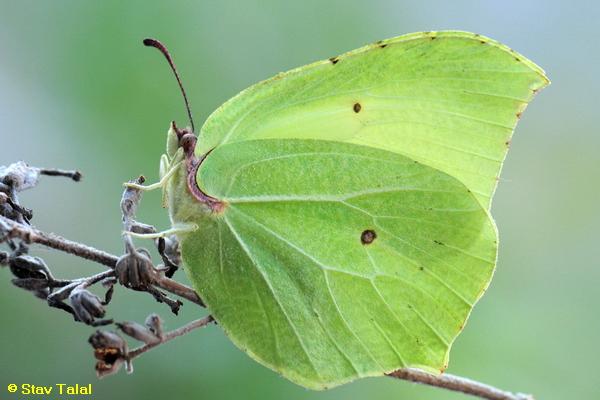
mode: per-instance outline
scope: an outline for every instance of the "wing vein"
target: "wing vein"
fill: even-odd
[[[276,302],[286,319],[290,327],[294,333],[312,368],[317,376],[321,377],[320,373],[308,351],[304,342],[298,332],[295,325],[289,316],[287,312],[281,303],[270,281],[263,270],[258,263],[253,257],[251,252],[247,245],[233,226],[226,216],[224,219],[225,222],[255,268],[269,288]]]

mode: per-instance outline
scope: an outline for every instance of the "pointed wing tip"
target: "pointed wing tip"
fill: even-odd
[[[428,32],[422,32],[429,35],[457,37],[462,37],[493,45],[501,50],[507,52],[513,56],[515,56],[539,76],[543,81],[537,90],[540,90],[549,85],[551,82],[543,68],[542,68],[534,62],[506,45],[496,40],[483,35],[466,31],[452,30],[446,30],[448,31]]]

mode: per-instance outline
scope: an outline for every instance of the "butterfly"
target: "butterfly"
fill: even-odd
[[[196,137],[193,127],[180,129],[173,122],[168,132],[167,151],[160,161],[160,183],[139,189],[161,188],[173,227],[157,235],[178,235],[183,263],[195,289],[227,336],[252,358],[301,386],[313,389],[329,388],[362,377],[379,376],[408,366],[439,374],[447,368],[451,345],[463,328],[472,309],[490,283],[496,264],[498,233],[490,212],[491,201],[516,123],[536,93],[550,83],[542,69],[513,50],[485,36],[459,31],[414,33],[382,41],[274,76],[245,90],[218,108],[206,121]],[[178,75],[166,50],[157,40],[145,42],[162,50]]]

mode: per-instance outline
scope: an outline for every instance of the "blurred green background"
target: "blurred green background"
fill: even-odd
[[[141,46],[142,37],[157,36],[170,47],[186,85],[198,125],[220,104],[244,88],[273,74],[382,39],[413,31],[455,29],[474,31],[502,41],[545,68],[553,84],[537,97],[518,126],[492,209],[502,236],[498,267],[490,289],[475,309],[469,323],[452,350],[449,371],[508,389],[535,393],[538,399],[600,399],[600,379],[597,375],[600,298],[600,211],[600,136],[597,130],[600,48],[596,27],[600,12],[597,2],[531,1],[433,1],[422,2],[382,1],[162,1],[0,1],[0,165],[23,159],[34,165],[80,169],[86,177],[80,184],[45,177],[37,189],[23,194],[23,203],[35,210],[34,225],[115,253],[121,252],[119,202],[122,182],[142,173],[154,182],[170,119],[185,124],[185,112],[175,81],[157,52]],[[461,395],[384,378],[362,380],[327,392],[311,392],[294,385],[255,363],[231,344],[217,326],[198,331],[145,355],[136,364],[133,376],[123,373],[98,381],[94,375],[91,349],[85,340],[93,329],[72,322],[68,315],[48,308],[40,301],[10,285],[8,270],[0,270],[0,398],[14,399],[5,390],[7,383],[93,383],[95,399],[176,399],[464,399]],[[155,303],[149,296],[117,289],[111,318],[142,321],[149,312],[158,310],[171,329],[202,314],[188,303],[179,317],[170,317],[166,307]],[[58,276],[73,277],[101,271],[99,266],[37,247],[34,254],[43,256]],[[138,219],[166,228],[167,214],[159,207],[160,195],[147,194]]]

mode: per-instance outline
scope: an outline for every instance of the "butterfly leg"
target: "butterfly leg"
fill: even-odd
[[[132,188],[143,191],[149,191],[162,188],[166,185],[169,180],[178,169],[181,165],[182,161],[180,161],[169,167],[167,172],[163,175],[159,181],[153,184],[147,185],[143,185],[130,182],[123,183],[123,185],[128,188]]]
[[[184,224],[175,224],[172,228],[165,230],[161,232],[145,233],[140,233],[128,231],[125,231],[124,234],[135,238],[148,239],[168,238],[171,235],[175,235],[188,233],[196,231],[198,229],[198,225],[194,223],[186,223]]]
[[[163,154],[160,160],[159,175],[162,179],[168,172],[172,163],[168,155]],[[168,208],[168,197],[167,188],[166,186],[162,188],[161,204],[163,208]]]

